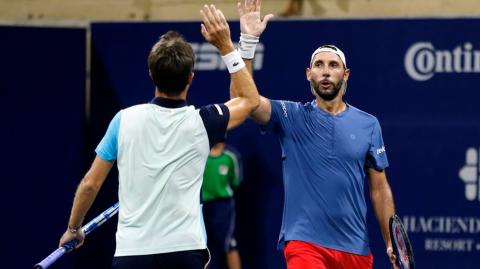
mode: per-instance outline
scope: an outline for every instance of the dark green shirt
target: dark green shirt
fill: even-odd
[[[238,158],[233,152],[226,149],[223,153],[216,157],[210,156],[208,158],[204,174],[202,189],[202,195],[203,201],[209,201],[224,198],[228,198],[233,196],[233,190],[240,184],[240,166]]]

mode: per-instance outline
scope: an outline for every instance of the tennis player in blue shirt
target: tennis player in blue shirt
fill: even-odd
[[[262,96],[260,105],[251,116],[256,121],[261,124],[263,129],[277,135],[281,143],[282,153],[285,196],[283,218],[279,239],[279,246],[284,252],[288,269],[332,269],[371,269],[373,265],[373,256],[370,252],[366,221],[367,208],[364,195],[364,187],[368,181],[371,200],[386,244],[387,254],[394,267],[395,257],[392,252],[388,228],[389,217],[395,213],[391,189],[388,183],[385,172],[388,162],[379,122],[375,117],[354,107],[343,100],[350,72],[344,54],[338,47],[331,45],[323,45],[313,52],[309,66],[306,70],[306,77],[310,84],[312,94],[316,97],[312,102],[303,103],[268,99]],[[261,0],[247,0],[238,3],[241,31],[239,50],[251,73],[255,47],[261,35],[272,15],[267,15],[262,19],[260,15]],[[231,92],[234,97],[236,92],[232,86]]]

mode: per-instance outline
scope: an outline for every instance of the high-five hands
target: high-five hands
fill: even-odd
[[[271,14],[266,15],[262,20],[261,15],[261,0],[239,0],[237,3],[238,12],[240,17],[240,25],[241,33],[258,37],[262,34],[266,27],[268,22],[275,16]]]
[[[218,9],[213,5],[204,5],[203,9],[200,12],[202,17],[201,32],[205,39],[210,43],[219,49],[222,56],[234,50],[234,46],[230,36],[230,29],[226,19],[224,15],[220,9]]]

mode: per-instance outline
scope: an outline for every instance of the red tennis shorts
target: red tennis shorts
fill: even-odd
[[[372,269],[373,263],[373,256],[371,253],[367,256],[359,255],[331,249],[323,247],[308,242],[292,240],[287,242],[284,248],[284,253],[287,265],[287,269],[353,269],[351,268],[360,269]]]

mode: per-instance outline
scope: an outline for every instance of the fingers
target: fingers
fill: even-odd
[[[239,16],[242,16],[247,13],[252,12],[255,10],[255,5],[254,1],[256,0],[238,0],[237,4],[237,8],[239,13]]]
[[[202,22],[201,27],[201,33],[203,37],[207,39],[208,35],[208,33],[204,24]]]
[[[75,249],[77,249],[81,247],[83,245],[84,241],[84,240],[79,241],[81,240],[78,241],[80,242],[75,245]]]
[[[401,269],[400,266],[395,263],[396,264],[392,264],[392,269]]]
[[[218,9],[213,5],[204,5],[200,11],[202,18],[203,22],[201,25],[201,33],[206,40],[220,50],[230,50],[230,47],[233,46],[230,36],[230,29],[227,21],[222,11]]]
[[[255,3],[255,11],[260,12],[261,10],[261,0],[256,0]]]
[[[265,28],[270,20],[274,18],[274,15],[273,14],[269,14],[267,15],[263,18],[262,23],[263,27]]]
[[[244,5],[242,5],[242,1],[239,0],[237,3],[237,9],[240,17],[244,15],[245,14]]]
[[[244,8],[244,13],[254,12],[255,11],[256,1],[257,0],[245,0],[244,3],[243,10]]]
[[[200,12],[202,19],[203,23],[201,24],[202,30],[202,35],[204,32],[207,33],[207,29],[206,25],[210,24],[209,23],[209,20],[206,14],[203,10],[200,10]]]
[[[249,11],[252,12],[258,11],[256,10],[257,2],[256,4],[257,0],[249,0]]]
[[[209,5],[204,5],[203,9],[201,10],[200,11],[204,25],[207,31],[208,31],[210,27],[217,25],[222,25],[226,24],[226,20],[221,10],[217,9],[214,5],[207,6]]]
[[[206,26],[204,25],[207,24],[207,23],[208,20],[206,15],[203,10],[200,10],[201,15],[202,17],[202,21],[205,22],[201,24],[201,33],[203,37],[207,40],[209,40],[209,34]]]
[[[201,25],[201,32],[205,39],[206,38],[208,41],[209,33],[209,29],[212,29],[213,26],[212,26],[215,21],[214,15],[212,14],[211,7],[207,6],[209,5],[204,5],[202,9],[200,11],[202,18],[203,23]]]
[[[396,263],[396,257],[393,253],[389,258],[390,258],[390,262],[395,265]]]
[[[216,6],[212,5],[213,10],[211,10],[213,17],[214,18],[216,23],[218,24],[222,24],[221,15],[220,16],[221,12],[219,9],[215,9],[215,7]]]
[[[217,11],[217,15],[220,23],[224,25],[228,24],[227,23],[227,20],[225,16],[221,10],[219,8]]]
[[[262,1],[260,0],[238,0],[237,5],[239,16],[242,16],[247,13],[254,12],[259,12],[261,11],[261,7]]]
[[[202,17],[202,21],[203,21],[205,26],[208,28],[209,25],[211,25],[211,21],[212,17],[209,7],[206,5],[204,5],[203,9],[200,10],[201,15]]]
[[[392,265],[392,268],[397,269],[398,267],[396,261],[397,260],[396,256],[393,252],[393,249],[391,248],[387,248],[387,254]]]

